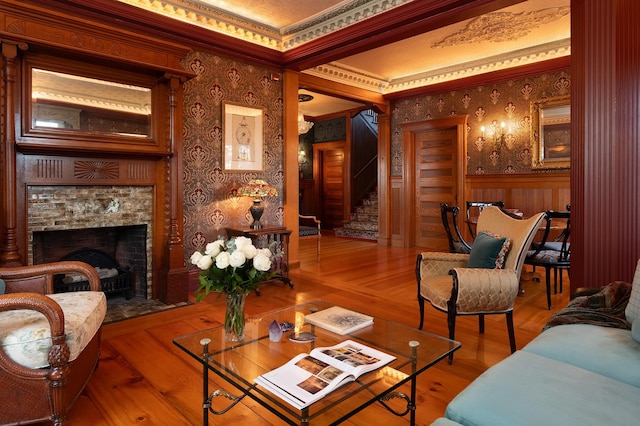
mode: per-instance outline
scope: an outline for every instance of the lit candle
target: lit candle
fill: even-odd
[[[304,316],[304,314],[300,312],[296,312],[295,316],[294,331],[297,335],[301,331],[305,321]]]
[[[485,135],[485,127],[483,126],[481,126],[482,139],[484,139]]]

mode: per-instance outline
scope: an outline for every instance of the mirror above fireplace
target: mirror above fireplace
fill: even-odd
[[[151,137],[150,125],[151,115],[151,88],[142,87],[37,68],[31,68],[31,128],[48,131],[57,129],[81,132],[115,134],[136,137]]]
[[[141,72],[104,66],[94,63],[79,62],[72,59],[53,57],[36,53],[25,54],[23,70],[22,125],[18,145],[25,150],[49,149],[56,150],[115,152],[139,152],[165,154],[168,146],[163,139],[158,118],[165,115],[168,108],[168,83],[164,74]]]

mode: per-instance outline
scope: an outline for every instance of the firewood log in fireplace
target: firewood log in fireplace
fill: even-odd
[[[121,267],[115,259],[105,252],[100,250],[88,248],[82,248],[66,255],[60,260],[65,261],[69,260],[82,261],[96,268],[101,279],[101,290],[108,295],[116,293],[123,293],[127,300],[131,298],[132,291],[131,286],[132,285],[130,266]],[[75,276],[71,274],[56,276],[54,280],[54,289],[55,293],[62,292],[81,291],[89,288],[89,283],[85,280],[83,276]]]

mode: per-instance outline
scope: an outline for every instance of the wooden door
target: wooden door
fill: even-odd
[[[403,125],[403,149],[405,156],[404,166],[406,181],[404,196],[405,200],[403,208],[403,234],[405,245],[438,250],[448,251],[448,240],[442,224],[440,212],[440,203],[459,205],[464,199],[463,189],[464,171],[466,166],[465,149],[466,121],[468,116],[457,116],[444,119],[431,120]],[[458,223],[462,227],[464,223]]]
[[[457,205],[457,191],[456,166],[457,160],[456,151],[457,133],[455,128],[441,129],[416,134],[415,189],[416,196],[417,218],[415,225],[415,246],[444,250],[448,250],[448,241],[443,226],[440,213],[440,204],[444,202],[453,205]]]
[[[328,229],[343,227],[344,217],[344,148],[322,150],[322,172],[321,205],[321,213],[323,228]]]

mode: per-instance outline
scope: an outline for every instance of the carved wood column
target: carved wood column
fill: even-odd
[[[572,59],[571,64],[572,87],[571,184],[571,290],[581,286],[598,288],[614,280],[623,280],[631,282],[640,253],[640,200],[639,191],[640,137],[638,124],[640,104],[640,26],[640,2],[633,0],[604,1],[600,0],[571,0]]]
[[[168,252],[169,269],[167,275],[166,293],[161,296],[161,300],[166,303],[173,303],[188,300],[188,273],[185,265],[183,237],[183,195],[184,191],[183,178],[183,102],[183,77],[167,75],[169,82],[169,108],[171,147],[172,155],[169,159],[170,216],[169,221]]]
[[[0,243],[0,266],[22,266],[23,258],[19,251],[16,232],[17,222],[16,170],[15,127],[15,108],[17,92],[16,81],[16,61],[19,48],[26,49],[26,45],[0,40],[2,51],[2,62],[3,66],[2,75],[4,90],[2,101],[3,124],[0,151],[2,158],[2,176],[0,192],[2,205],[1,210],[2,214],[0,235],[2,239]]]
[[[284,155],[285,159],[284,164],[284,224],[286,228],[292,230],[291,237],[287,249],[289,252],[289,268],[299,268],[300,263],[299,258],[299,189],[298,158],[297,160],[299,137],[297,131],[298,97],[298,73],[287,70],[284,73],[283,96],[285,100],[284,105],[284,126],[285,142]]]
[[[391,140],[390,123],[390,116],[386,113],[379,113],[378,118],[378,196],[380,201],[378,208],[378,244],[385,245],[391,245],[391,211],[390,184],[391,178],[390,174],[391,166],[391,149],[390,144]]]

